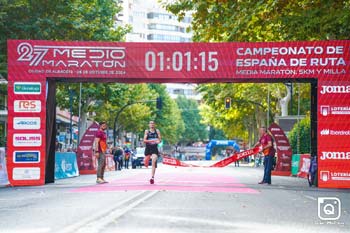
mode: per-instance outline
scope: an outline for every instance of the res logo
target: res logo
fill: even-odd
[[[39,100],[15,100],[14,103],[14,112],[41,112],[41,101]]]

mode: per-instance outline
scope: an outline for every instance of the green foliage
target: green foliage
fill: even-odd
[[[193,41],[242,41],[246,42],[265,41],[280,41],[313,40],[348,39],[350,32],[350,1],[304,0],[297,0],[279,1],[275,0],[259,1],[215,1],[201,0],[197,1],[183,0],[172,1],[166,0],[162,0],[163,5],[170,11],[181,18],[187,12],[191,11],[193,16],[192,29],[194,34]]]
[[[82,83],[82,94],[81,111],[84,112],[97,113],[93,118],[97,121],[107,121],[109,126],[112,127],[116,118],[118,111],[124,106],[132,103],[136,103],[125,108],[120,114],[117,123],[118,129],[122,128],[130,132],[140,132],[144,127],[144,125],[150,117],[153,107],[151,102],[146,102],[155,98],[156,93],[151,91],[146,84],[140,84],[136,85],[112,83],[113,84],[101,83]],[[59,83],[56,96],[61,108],[69,109],[70,105],[69,98],[69,90],[73,90],[73,114],[78,116],[79,98],[79,84],[74,83],[74,84]]]
[[[289,141],[292,147],[293,152],[294,154],[298,154],[311,153],[311,148],[310,150],[311,144],[311,132],[310,117],[308,116],[300,121],[299,120],[299,124],[295,124],[295,125],[288,135]],[[299,143],[299,151],[298,148],[298,141]]]
[[[163,102],[161,110],[157,110],[150,120],[155,120],[157,126],[156,127],[160,128],[162,134],[162,138],[166,141],[167,144],[176,144],[183,133],[185,129],[184,122],[181,116],[181,113],[175,101],[171,99],[168,93],[167,93],[165,85],[159,84],[148,84],[149,88],[158,94],[154,99],[157,97],[161,97]],[[154,105],[155,108],[155,102]]]
[[[198,104],[195,100],[190,100],[183,96],[179,96],[176,100],[177,105],[178,105],[181,112],[181,115],[185,125],[185,131],[180,136],[180,143],[184,144],[188,144],[199,141],[204,141],[208,139],[208,135],[207,126],[203,124],[201,124],[201,117],[199,113]]]

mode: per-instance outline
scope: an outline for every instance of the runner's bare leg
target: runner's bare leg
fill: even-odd
[[[154,178],[156,169],[156,164],[158,156],[156,154],[152,154],[152,178]]]

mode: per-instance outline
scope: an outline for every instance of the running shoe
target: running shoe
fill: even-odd
[[[154,184],[154,178],[151,178],[150,180],[150,184]]]
[[[96,181],[97,184],[103,184],[104,182],[105,181],[100,178],[99,177]]]

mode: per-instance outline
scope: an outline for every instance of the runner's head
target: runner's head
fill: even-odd
[[[152,129],[156,128],[155,127],[155,122],[151,120],[150,122],[149,120],[149,127]]]

